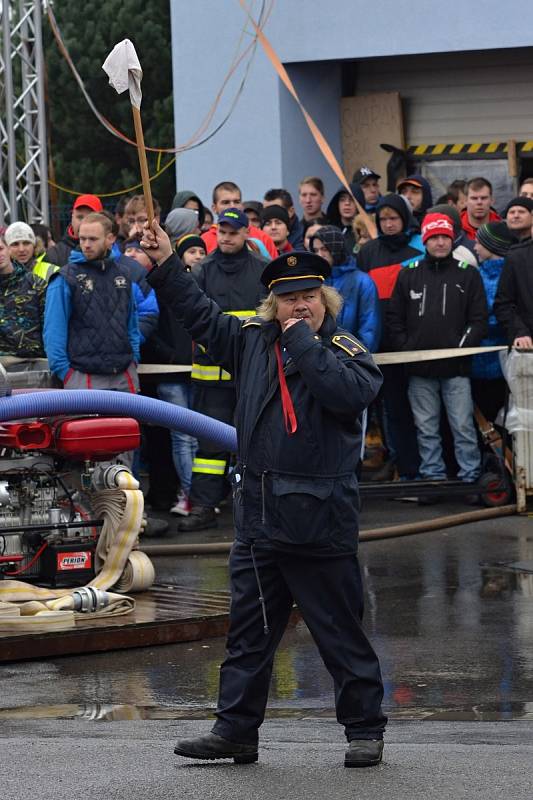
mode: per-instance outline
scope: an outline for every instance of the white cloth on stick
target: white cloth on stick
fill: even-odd
[[[103,69],[109,77],[109,83],[119,94],[129,89],[131,104],[140,110],[142,96],[141,87],[142,69],[133,43],[128,39],[124,39],[115,46],[102,65]]]

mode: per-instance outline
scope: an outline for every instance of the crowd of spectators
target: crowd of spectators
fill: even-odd
[[[430,183],[419,173],[400,179],[395,193],[383,193],[379,173],[363,165],[354,173],[349,191],[342,185],[327,202],[323,181],[314,175],[303,178],[298,187],[299,218],[292,194],[284,188],[268,188],[261,199],[243,201],[240,188],[230,180],[215,186],[209,206],[193,191],[178,191],[166,215],[154,198],[155,219],[162,221],[176,252],[204,290],[225,312],[247,319],[262,301],[261,270],[272,257],[306,249],[323,257],[332,269],[328,282],[343,298],[337,322],[372,352],[406,352],[497,345],[533,350],[533,244],[532,237],[533,178],[524,179],[515,198],[500,209],[489,179],[455,180],[434,203]],[[145,279],[152,262],[139,243],[148,217],[144,196],[123,197],[111,213],[94,194],[83,194],[74,199],[68,228],[57,243],[46,225],[14,222],[0,232],[0,358],[19,359],[48,358],[50,370],[63,388],[102,388],[144,393],[231,422],[235,410],[234,379],[197,347]],[[497,352],[468,357],[410,358],[383,367],[384,387],[371,417],[380,428],[386,456],[382,478],[445,480],[452,473],[467,484],[477,482],[482,467],[479,438],[474,423],[474,403],[493,422],[504,404],[506,388]],[[218,452],[184,434],[146,427],[143,456],[149,472],[148,502],[156,509],[171,510],[181,517],[180,529],[193,530],[216,525],[216,511],[228,493],[228,471],[232,455]],[[137,363],[161,365],[149,375],[137,376]],[[452,466],[443,447],[443,433],[453,444]]]

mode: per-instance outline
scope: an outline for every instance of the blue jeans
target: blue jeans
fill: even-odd
[[[422,478],[439,480],[447,477],[442,452],[440,429],[441,396],[445,407],[454,442],[455,456],[459,466],[458,479],[467,482],[473,482],[478,479],[481,468],[481,457],[473,417],[473,404],[471,392],[470,379],[466,377],[440,378],[430,378],[414,376],[410,378],[408,393],[417,431],[418,446],[421,460],[420,473]]]
[[[194,437],[176,430],[170,430],[173,461],[175,469],[180,481],[182,490],[188,495],[190,491],[192,476],[192,466],[197,448],[197,442]],[[157,385],[157,395],[160,400],[171,403],[184,408],[190,408],[191,384],[187,382],[167,383],[162,382]]]

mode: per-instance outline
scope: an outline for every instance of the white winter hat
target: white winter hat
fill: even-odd
[[[9,246],[17,242],[24,241],[28,241],[35,245],[36,241],[36,237],[32,229],[28,224],[18,221],[20,222],[15,222],[8,226],[5,232],[4,237],[7,245]]]

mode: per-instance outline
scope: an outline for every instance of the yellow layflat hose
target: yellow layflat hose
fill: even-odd
[[[126,469],[117,475],[117,488],[94,492],[93,501],[94,512],[104,520],[95,555],[96,577],[86,586],[105,591],[115,586],[116,592],[108,592],[108,604],[99,611],[78,614],[74,609],[73,588],[55,590],[37,586],[21,581],[8,579],[0,582],[0,630],[30,631],[49,630],[74,627],[77,619],[84,619],[113,616],[130,613],[135,607],[134,599],[118,592],[146,590],[152,584],[155,576],[153,566],[146,554],[132,550],[137,545],[143,519],[144,500],[137,481]]]

